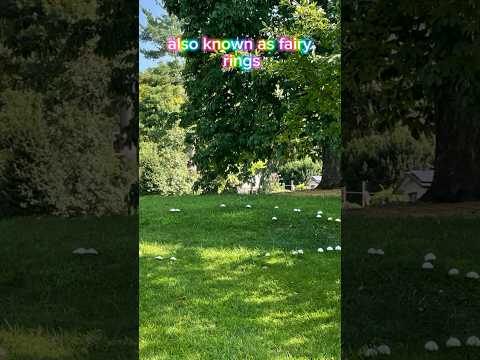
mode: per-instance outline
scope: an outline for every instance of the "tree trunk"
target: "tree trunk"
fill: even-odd
[[[435,118],[436,134],[435,171],[432,186],[422,199],[426,201],[441,202],[452,202],[480,200],[480,109],[471,109],[479,106],[471,106],[467,110],[464,105],[466,97],[461,95],[462,91],[456,91],[453,87],[448,90],[448,95],[443,97],[437,104]]]
[[[341,182],[340,163],[341,165],[339,150],[331,146],[325,146],[323,153],[322,160],[322,177],[321,182],[318,188],[325,189],[329,189],[334,188],[340,186]]]

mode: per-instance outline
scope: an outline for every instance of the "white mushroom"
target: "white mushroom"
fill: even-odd
[[[383,256],[384,255],[384,251],[381,249],[377,249],[375,252],[376,256],[377,255]]]
[[[424,256],[424,261],[427,262],[433,261],[436,260],[436,256],[432,253],[429,253]]]
[[[220,207],[224,208],[227,206],[224,204],[220,204]]]
[[[375,255],[377,252],[377,250],[373,248],[369,248],[367,252],[367,253],[371,255]]]
[[[439,349],[438,344],[434,341],[429,341],[424,345],[425,350],[432,352],[440,350]]]
[[[454,268],[453,268],[449,270],[448,273],[449,276],[455,276],[460,274],[458,273],[460,273],[458,269]]]
[[[265,257],[270,257],[270,253],[268,251],[266,254],[265,252]]]
[[[73,249],[72,254],[76,254],[81,255],[85,254],[86,250],[85,248],[78,248],[74,250]]]
[[[429,262],[425,262],[424,264],[423,262],[422,269],[430,270],[434,268],[434,265],[433,264]]]
[[[317,213],[316,218],[322,218],[322,215],[318,214]]]
[[[332,217],[328,217],[327,221],[328,220],[329,221],[333,221],[333,218]]]
[[[73,249],[72,254],[79,255],[98,255],[98,251],[93,248],[87,248],[89,249],[82,248],[78,248],[74,250]]]
[[[173,212],[180,212],[181,210],[177,208],[172,208],[168,211]]]
[[[382,344],[378,346],[376,350],[377,350],[378,354],[383,355],[391,355],[391,350],[389,346],[384,344]]]
[[[332,251],[335,249],[333,247],[329,246],[325,249],[328,251]]]
[[[298,254],[302,254],[303,256],[304,253],[302,249],[299,249],[298,252]]]
[[[171,259],[169,260],[173,261],[177,261],[177,258],[173,256],[169,258]]]
[[[277,206],[275,206],[274,209],[279,209],[279,207]]]
[[[320,253],[323,253],[324,251],[324,249],[323,248],[319,248],[316,250]]]
[[[336,251],[341,251],[341,246],[339,245],[338,244],[335,248]]]
[[[272,216],[272,221],[277,221],[278,219],[278,218],[274,216],[273,218]]]
[[[340,218],[336,218],[335,221],[336,222],[341,222],[341,219]]]
[[[292,250],[291,253],[293,255],[298,255],[298,251],[296,250]]]
[[[319,210],[318,212],[317,210],[317,214],[323,214],[323,211]]]
[[[480,277],[478,273],[473,271],[466,273],[466,278],[473,279],[479,279]]]
[[[480,339],[478,337],[474,336],[470,336],[466,341],[466,345],[468,346],[475,347],[480,347]]]
[[[249,208],[253,207],[249,204],[248,204],[244,207]]]
[[[158,260],[162,260],[165,259],[161,256],[156,256],[155,259]]]
[[[378,353],[376,349],[370,348],[366,348],[364,352],[364,356],[367,357],[374,357],[378,355]]]
[[[461,343],[459,339],[454,337],[450,337],[446,342],[446,347],[450,348],[453,347],[460,347],[461,345]]]

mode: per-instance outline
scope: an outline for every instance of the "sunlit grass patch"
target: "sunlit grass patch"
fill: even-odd
[[[202,196],[173,198],[151,197],[142,198],[141,204],[140,287],[140,344],[141,360],[165,359],[338,359],[340,355],[340,252],[318,254],[317,247],[340,244],[340,225],[315,218],[318,209],[336,218],[340,213],[340,202],[338,197],[257,196],[253,197],[229,196]],[[291,249],[304,249],[304,256],[292,256]],[[182,209],[181,213],[171,213],[167,210],[173,207]],[[302,208],[302,213],[294,212],[293,208]],[[273,214],[279,218],[275,223],[271,219]],[[175,256],[178,261],[169,261],[170,256]],[[159,254],[164,260],[154,260]],[[249,209],[244,207],[247,203],[253,206]]]

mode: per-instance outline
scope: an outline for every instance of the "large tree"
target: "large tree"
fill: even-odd
[[[400,122],[408,125],[413,133],[424,132],[434,132],[436,139],[435,174],[432,186],[425,199],[436,201],[459,201],[480,199],[480,104],[478,100],[480,93],[480,11],[477,1],[447,1],[379,0],[381,1],[344,2],[342,11],[344,48],[343,95],[350,100],[344,111],[345,140],[349,138],[357,129],[371,126],[388,127]]]
[[[307,56],[294,54],[281,59],[272,59],[268,62],[267,71],[282,77],[282,81],[278,85],[277,93],[281,98],[286,107],[286,111],[283,116],[286,125],[280,134],[275,135],[274,141],[284,145],[283,149],[289,152],[304,154],[321,161],[323,166],[321,187],[328,188],[338,186],[341,180],[340,171],[340,111],[341,107],[340,88],[340,20],[337,1],[325,1],[322,8],[315,3],[307,1],[296,2],[282,1],[281,5],[287,8],[287,13],[291,13],[294,21],[288,18],[280,25],[266,28],[265,34],[286,35],[300,37],[309,37],[315,41],[315,51]]]
[[[339,69],[336,75],[332,71],[338,63],[330,62],[325,53],[330,55],[334,41],[327,39],[332,33],[327,15],[318,7],[305,1],[301,3],[272,0],[267,1],[235,2],[227,1],[201,2],[188,0],[176,1],[167,0],[163,2],[170,15],[179,17],[183,36],[189,38],[196,38],[202,35],[220,38],[247,37],[256,38],[279,35],[276,31],[284,29],[284,34],[310,36],[319,41],[317,56],[301,58],[294,55],[295,60],[288,61],[291,54],[269,54],[273,60],[284,63],[282,67],[249,72],[223,71],[220,66],[219,54],[208,56],[200,53],[186,55],[184,75],[187,98],[182,117],[182,124],[193,129],[190,139],[195,148],[194,160],[202,175],[202,187],[207,190],[214,190],[221,179],[230,173],[250,175],[249,170],[252,164],[259,160],[267,161],[267,171],[278,165],[279,161],[288,157],[301,157],[307,154],[320,158],[325,149],[337,150],[329,137],[339,137],[339,95],[331,102],[335,87],[325,86],[333,83],[329,77],[336,78],[338,85]],[[179,23],[167,16],[155,18],[147,12],[147,25],[143,30],[142,39],[156,42],[158,47],[145,55],[157,57],[165,54],[164,40],[169,31],[175,34]],[[334,19],[333,2],[325,1],[331,15]]]

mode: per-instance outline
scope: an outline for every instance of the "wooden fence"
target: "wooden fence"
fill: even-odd
[[[348,191],[346,187],[346,186],[342,188],[342,204],[346,203],[347,201],[348,194],[354,194],[361,195],[362,203],[362,207],[367,207],[370,203],[371,194],[367,191],[366,181],[362,181],[362,190],[360,191]]]

